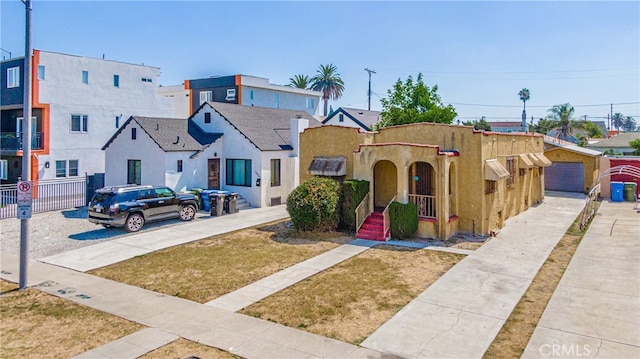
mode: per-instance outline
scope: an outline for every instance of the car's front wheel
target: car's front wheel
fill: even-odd
[[[136,232],[138,231],[142,228],[144,224],[144,220],[143,216],[137,213],[134,213],[129,215],[125,223],[124,229],[128,232]]]
[[[186,205],[180,208],[179,217],[181,221],[190,221],[194,219],[196,214],[196,211],[194,206],[190,205]]]

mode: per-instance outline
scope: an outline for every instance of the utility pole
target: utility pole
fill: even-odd
[[[368,109],[370,112],[371,108],[370,106],[371,104],[371,73],[376,74],[376,72],[367,68],[365,68],[365,71],[367,71],[369,76],[368,91]]]
[[[31,109],[32,98],[31,87],[32,75],[31,66],[32,68],[31,27],[31,0],[21,0],[25,5],[25,50],[24,73],[24,99],[23,104],[22,137],[22,181],[31,181],[31,169],[32,125],[32,107]],[[26,289],[27,283],[28,239],[29,229],[29,218],[24,219],[20,219],[21,224],[20,229],[20,256],[19,279],[19,289],[22,290]]]

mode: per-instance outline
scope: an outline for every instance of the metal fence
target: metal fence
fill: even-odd
[[[86,206],[87,186],[86,177],[84,177],[69,179],[42,180],[34,182],[33,195],[32,212],[37,213],[65,209]],[[8,184],[4,185],[0,185],[0,219],[13,218],[17,217],[17,184]]]

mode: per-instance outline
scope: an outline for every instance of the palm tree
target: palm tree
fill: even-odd
[[[526,103],[530,98],[530,92],[527,88],[523,88],[518,94],[520,98],[521,101],[523,101],[522,123],[522,126],[525,127],[526,125]]]
[[[556,137],[564,140],[568,140],[575,130],[584,128],[584,124],[580,121],[577,121],[572,118],[575,111],[574,107],[567,103],[555,105],[550,109],[548,110],[549,114],[547,117],[551,122],[549,128],[557,131]]]
[[[313,90],[322,92],[322,98],[324,101],[324,116],[327,116],[328,102],[329,99],[337,99],[341,97],[344,89],[344,83],[337,71],[337,67],[332,64],[327,65],[321,65],[317,71],[317,75],[310,80],[312,81],[311,88]]]
[[[309,89],[309,88],[311,84],[311,79],[308,75],[304,75],[300,74],[301,75],[296,75],[288,80],[291,82],[287,85],[295,88],[305,89]]]
[[[626,116],[623,121],[623,122],[622,126],[625,131],[635,131],[637,127],[637,125],[635,119],[631,116]]]
[[[625,117],[624,116],[623,114],[619,113],[615,113],[612,117],[612,126],[616,128],[618,130],[623,126]]]

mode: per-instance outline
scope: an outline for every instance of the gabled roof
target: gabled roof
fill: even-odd
[[[557,139],[553,138],[549,136],[545,136],[544,143],[551,144],[555,147],[549,149],[544,152],[547,152],[562,149],[581,154],[591,156],[598,156],[602,155],[602,152],[578,146],[570,142]]]
[[[309,120],[309,127],[315,127],[320,126],[320,122],[303,110],[288,110],[268,108],[213,102],[203,103],[194,114],[199,112],[204,106],[209,106],[217,112],[242,134],[261,151],[282,150],[290,150],[290,120],[296,118],[301,118]]]
[[[604,148],[629,148],[629,142],[634,140],[640,138],[640,132],[625,132],[620,134],[598,142],[589,145],[589,147]]]
[[[373,111],[357,109],[353,108],[341,107],[329,115],[322,123],[325,124],[339,113],[343,113],[345,115],[361,127],[367,131],[371,131],[377,122],[381,120],[381,111]]]
[[[193,126],[198,127],[195,123],[191,124],[191,120],[172,118],[159,118],[151,117],[131,116],[107,142],[102,148],[104,151],[131,122],[136,122],[162,150],[166,152],[183,151],[200,151],[205,147],[209,145],[222,136],[222,134],[205,134],[200,128],[200,134]],[[198,135],[197,139],[189,133],[190,131]]]

